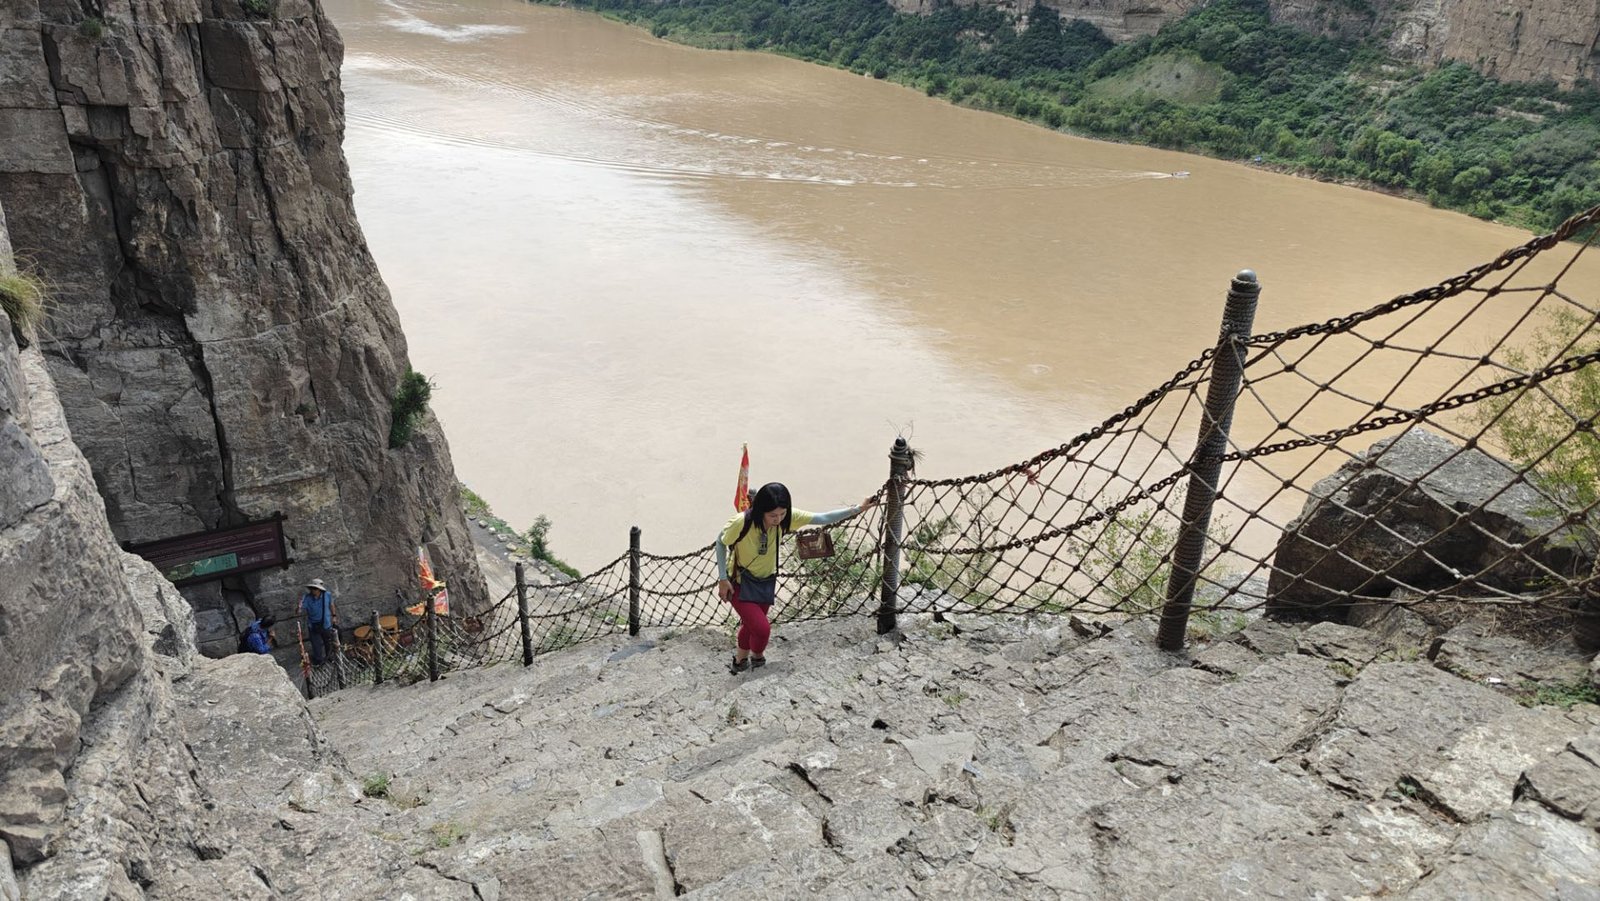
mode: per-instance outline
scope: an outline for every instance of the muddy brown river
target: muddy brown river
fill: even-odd
[[[1264,284],[1256,331],[1329,318],[1438,282],[1527,239],[1527,234],[1388,196],[1165,151],[1084,140],[923,96],[892,84],[770,55],[690,50],[588,13],[503,0],[327,0],[346,41],[347,151],[361,222],[400,312],[415,366],[437,382],[433,406],[447,430],[458,474],[516,526],[549,515],[554,552],[586,570],[626,551],[629,526],[641,526],[646,550],[669,554],[705,544],[729,514],[741,442],[750,444],[753,481],[787,481],[799,506],[820,511],[858,499],[885,479],[889,444],[902,433],[924,452],[924,477],[991,470],[1067,440],[1160,383],[1213,342],[1230,276],[1254,268]],[[1593,268],[1568,278],[1600,296]]]

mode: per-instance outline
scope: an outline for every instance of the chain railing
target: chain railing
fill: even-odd
[[[1271,290],[1246,271],[1234,280],[1219,341],[1123,411],[1055,448],[986,473],[942,480],[917,477],[910,448],[898,440],[878,505],[831,527],[836,555],[809,561],[786,549],[774,621],[873,615],[884,632],[907,612],[1161,614],[1161,646],[1181,648],[1194,618],[1241,617],[1260,613],[1354,621],[1376,608],[1515,607],[1524,621],[1574,628],[1584,644],[1599,643],[1600,441],[1594,430],[1600,399],[1600,266],[1589,252],[1600,226],[1599,206],[1544,235],[1445,282],[1342,317],[1279,331],[1251,335],[1251,311]],[[670,557],[642,551],[635,529],[627,552],[582,578],[530,586],[518,566],[518,587],[480,617],[435,617],[438,671],[516,661],[606,635],[709,625],[732,628],[733,612],[717,599],[714,544]],[[332,663],[307,670],[312,691],[426,675],[426,618],[370,626],[335,649]]]

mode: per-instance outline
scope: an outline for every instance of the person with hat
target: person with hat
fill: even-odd
[[[321,579],[312,579],[305,586],[305,591],[300,600],[300,608],[307,621],[307,629],[311,647],[312,664],[320,666],[326,661],[328,651],[333,645],[334,638],[333,597]]]

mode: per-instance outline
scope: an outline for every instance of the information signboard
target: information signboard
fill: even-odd
[[[148,560],[172,583],[179,586],[190,585],[277,566],[287,566],[289,562],[282,530],[283,517],[278,516],[268,520],[137,544],[125,545],[125,549]]]

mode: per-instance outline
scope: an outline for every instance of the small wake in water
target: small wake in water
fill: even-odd
[[[950,158],[917,158],[766,141],[661,124],[636,122],[607,115],[599,117],[645,130],[653,140],[638,141],[638,136],[577,147],[565,140],[543,144],[539,128],[510,129],[496,136],[454,129],[402,115],[349,111],[349,125],[458,145],[485,148],[609,169],[645,177],[681,180],[744,180],[839,188],[859,187],[956,190],[1032,190],[1100,188],[1174,176],[1170,173],[1117,171],[1090,167],[1077,168]],[[551,105],[567,115],[583,107],[565,102]],[[361,64],[356,70],[386,71],[386,66]]]
[[[385,24],[404,32],[438,38],[445,41],[455,43],[474,41],[487,36],[522,33],[525,29],[519,26],[479,24],[457,25],[440,25],[421,18],[392,0],[384,0],[382,5],[391,11],[391,15],[385,19]]]
[[[411,111],[405,103],[382,103],[349,109],[350,124],[465,146],[477,146],[607,168],[653,178],[750,180],[831,187],[926,188],[949,190],[1035,190],[1108,188],[1148,179],[1185,177],[1188,173],[1135,171],[997,156],[918,155],[886,149],[795,142],[776,134],[724,132],[673,120],[662,112],[663,98],[653,93],[597,92],[556,79],[516,76],[481,58],[453,52],[420,58],[382,54],[350,54],[344,62],[348,74],[369,73],[374,79],[429,82],[456,91],[471,91],[475,105],[486,95],[501,97],[505,115],[492,127],[464,122],[452,128],[451,116]],[[423,0],[380,0],[386,27],[460,44],[495,34],[524,33],[523,26],[499,24],[440,25],[423,16],[460,9],[431,7]],[[715,114],[720,107],[738,108],[748,97],[693,91],[668,97],[672,104]]]

